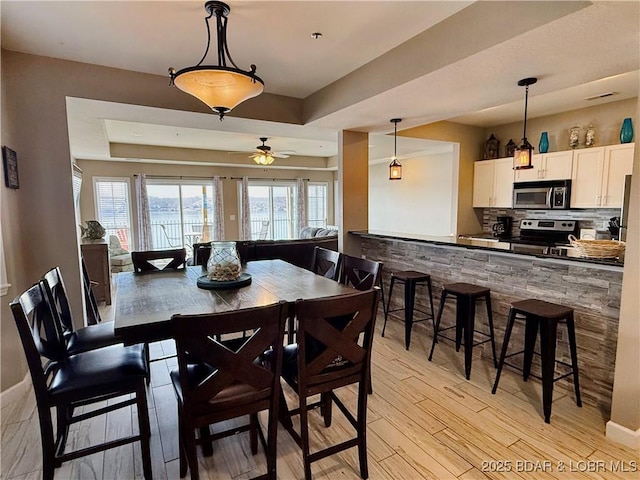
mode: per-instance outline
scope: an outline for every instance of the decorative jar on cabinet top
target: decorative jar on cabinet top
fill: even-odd
[[[569,146],[574,149],[578,147],[579,143],[579,139],[580,127],[576,126],[573,126],[569,131]]]
[[[215,241],[211,243],[211,251],[207,265],[207,275],[209,279],[217,281],[235,281],[240,277],[241,271],[241,264],[236,247],[236,242],[225,242]]]
[[[545,130],[545,132],[542,132],[538,148],[539,153],[547,153],[549,148],[549,143],[548,134]]]
[[[625,118],[623,121],[620,133],[620,142],[624,144],[625,143],[631,143],[633,139],[634,131],[633,133],[632,118]]]

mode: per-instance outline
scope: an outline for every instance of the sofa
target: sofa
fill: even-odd
[[[314,250],[316,246],[337,251],[338,247],[338,231],[334,229],[329,229],[313,227],[306,227],[300,231],[300,238],[284,240],[245,240],[235,242],[242,263],[254,260],[281,259],[300,267],[310,269]],[[193,247],[193,265],[206,265],[211,249],[210,243],[195,243]]]

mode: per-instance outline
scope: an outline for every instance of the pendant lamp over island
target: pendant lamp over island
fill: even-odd
[[[402,177],[402,165],[398,162],[397,157],[397,124],[402,121],[400,118],[395,118],[390,120],[394,125],[394,153],[391,164],[389,166],[389,180],[400,180]]]
[[[528,96],[529,86],[534,84],[537,82],[537,78],[533,77],[534,78],[526,78],[518,81],[518,86],[526,86],[525,97],[524,122],[523,135],[521,145],[515,149],[513,161],[513,170],[529,169],[533,168],[532,162],[532,153],[533,147],[528,141],[526,137],[527,110],[528,104]]]
[[[177,71],[173,67],[169,68],[170,84],[195,97],[207,105],[223,119],[224,115],[241,103],[262,93],[264,89],[264,81],[256,75],[256,66],[251,64],[249,72],[239,69],[230,55],[227,43],[227,24],[230,7],[225,3],[218,1],[206,1],[204,10],[209,14],[205,19],[207,30],[207,44],[203,57],[195,66],[187,67]],[[216,18],[217,52],[218,66],[201,65],[207,56],[210,47],[211,35],[209,20],[214,14]]]

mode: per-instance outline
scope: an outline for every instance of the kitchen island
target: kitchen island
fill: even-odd
[[[384,263],[383,284],[388,285],[391,272],[402,270],[416,270],[430,274],[432,279],[435,305],[439,303],[442,283],[465,282],[488,287],[491,291],[497,348],[501,346],[510,302],[531,298],[553,302],[573,308],[575,313],[581,393],[584,401],[599,408],[606,414],[610,412],[613,382],[623,268],[623,262],[616,260],[597,260],[513,251],[511,243],[479,239],[425,236],[374,231],[354,231],[349,233],[361,239],[362,256]],[[565,327],[559,327],[557,359],[570,363]],[[510,353],[522,349],[524,335],[523,322],[516,322],[510,343]],[[448,302],[442,320],[442,327],[452,326],[454,319],[454,302]],[[428,311],[428,298],[420,291],[415,299],[419,309]],[[489,343],[476,348],[481,356],[489,359],[491,355]],[[476,311],[478,325],[486,325],[484,308]],[[432,335],[431,330],[424,323],[413,327],[423,329],[416,334]],[[569,378],[556,383],[556,388],[573,388]],[[521,360],[517,355],[511,359],[516,363]],[[401,295],[396,295],[394,301],[401,302]]]

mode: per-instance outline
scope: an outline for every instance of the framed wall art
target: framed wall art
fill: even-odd
[[[19,189],[19,183],[17,161],[17,156],[16,152],[9,148],[3,145],[2,149],[4,172],[5,184],[8,188]]]

